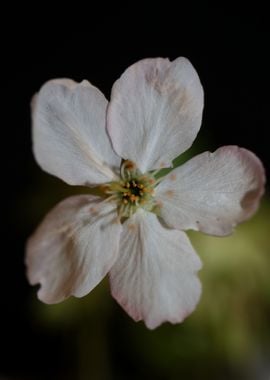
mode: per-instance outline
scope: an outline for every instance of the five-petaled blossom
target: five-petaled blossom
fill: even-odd
[[[112,295],[135,321],[144,320],[148,328],[152,329],[166,321],[173,323],[180,322],[193,311],[200,297],[201,287],[197,276],[201,263],[184,231],[191,229],[218,236],[229,235],[236,225],[250,217],[256,210],[264,189],[264,171],[260,160],[248,150],[234,146],[224,146],[213,153],[207,152],[198,155],[162,178],[156,175],[161,168],[172,167],[172,160],[190,147],[200,128],[203,106],[203,91],[198,75],[189,61],[182,57],[171,62],[167,59],[158,58],[142,60],[130,66],[114,84],[109,103],[98,89],[86,81],[78,83],[68,79],[58,79],[47,82],[32,101],[34,153],[37,161],[44,170],[60,178],[70,185],[81,185],[98,188],[101,195],[80,195],[71,197],[58,204],[46,217],[32,237],[28,240],[26,262],[30,284],[41,284],[38,294],[39,299],[47,303],[57,303],[71,296],[82,297],[91,291],[108,272]]]

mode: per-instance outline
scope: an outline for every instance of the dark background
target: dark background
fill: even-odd
[[[109,11],[96,12],[92,9],[82,31],[76,31],[71,19],[58,29],[52,30],[50,18],[39,26],[31,24],[31,20],[13,34],[8,31],[2,34],[2,63],[4,68],[2,72],[2,142],[1,146],[2,160],[2,200],[3,216],[1,262],[0,358],[0,379],[61,379],[76,379],[76,349],[71,345],[67,345],[67,333],[73,340],[77,330],[66,331],[59,329],[48,330],[39,326],[31,307],[35,293],[26,281],[23,261],[25,241],[45,213],[59,200],[65,197],[68,191],[65,186],[41,171],[37,166],[31,152],[31,128],[29,102],[32,96],[44,82],[52,78],[65,77],[79,81],[87,79],[99,88],[109,97],[112,84],[129,65],[142,58],[162,56],[172,59],[181,56],[188,57],[199,73],[205,92],[205,110],[200,138],[212,151],[221,145],[236,144],[254,151],[263,161],[268,173],[270,168],[270,152],[268,135],[269,117],[269,34],[266,13],[258,4],[251,8],[238,9],[226,7],[197,6],[187,10],[183,8],[175,9],[165,3],[162,7],[155,4],[151,10],[120,7],[117,16]],[[116,378],[144,378],[136,365],[136,360],[125,349],[130,343],[123,338],[119,343],[116,331],[128,320],[117,308],[116,316],[110,323],[109,333],[111,338],[113,367]],[[164,378],[150,372],[144,362],[146,378]],[[127,368],[131,368],[134,375],[127,376]]]

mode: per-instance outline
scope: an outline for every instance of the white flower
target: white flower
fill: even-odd
[[[33,136],[35,157],[43,169],[72,185],[100,186],[102,196],[84,195],[68,198],[55,207],[46,217],[28,243],[26,260],[30,284],[41,284],[37,297],[47,303],[57,303],[72,295],[82,297],[88,293],[109,273],[112,295],[135,321],[144,320],[148,328],[154,328],[165,321],[180,322],[193,311],[200,297],[201,287],[196,274],[201,267],[201,262],[183,230],[191,229],[220,236],[230,234],[236,224],[248,218],[256,211],[264,186],[264,170],[259,160],[253,153],[235,146],[222,147],[213,153],[206,152],[195,157],[160,180],[156,180],[157,169],[172,166],[172,160],[190,147],[200,128],[203,106],[203,91],[198,75],[187,59],[179,58],[171,62],[167,59],[144,59],[128,68],[114,84],[109,104],[99,90],[86,81],[79,84],[69,79],[51,80],[44,85],[33,100]]]

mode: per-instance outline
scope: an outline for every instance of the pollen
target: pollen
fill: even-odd
[[[129,160],[127,160],[126,162],[125,160],[125,165],[126,169],[131,170],[133,170],[135,167],[136,169],[136,167],[135,163]]]

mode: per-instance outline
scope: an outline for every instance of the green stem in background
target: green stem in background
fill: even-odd
[[[173,161],[173,166],[170,168],[165,168],[160,170],[154,174],[156,179],[158,179],[162,178],[172,171],[174,169],[181,165],[189,159],[195,155],[195,151],[193,147],[186,152],[183,153],[176,157]]]

